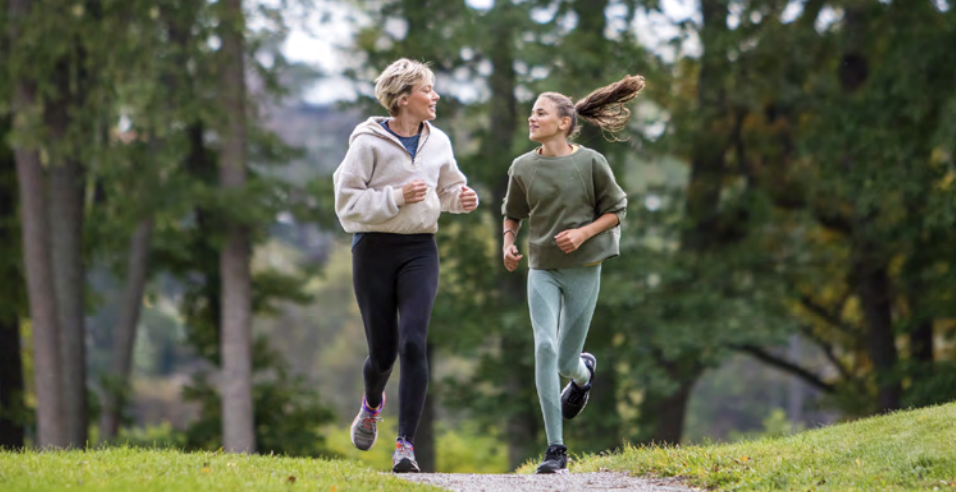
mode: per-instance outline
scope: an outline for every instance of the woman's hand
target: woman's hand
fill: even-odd
[[[513,272],[517,267],[520,261],[523,257],[523,255],[519,254],[517,247],[513,244],[504,246],[503,256],[504,266],[509,272]]]
[[[589,239],[588,234],[580,229],[569,229],[562,232],[555,236],[556,243],[562,251],[566,253],[570,253],[577,250],[585,241]]]
[[[472,211],[476,209],[478,204],[478,198],[476,192],[466,186],[462,186],[462,189],[459,195],[459,200],[462,207],[464,211],[468,212]]]
[[[406,204],[416,203],[424,200],[426,196],[428,188],[424,181],[425,180],[417,179],[408,183],[402,188],[404,200]]]

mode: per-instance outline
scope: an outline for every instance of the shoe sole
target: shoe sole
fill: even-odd
[[[575,418],[582,413],[587,404],[586,400],[585,404],[572,415],[568,416],[569,415],[565,415],[564,409],[562,407],[562,417],[566,420],[571,420]]]
[[[593,364],[590,370],[591,376],[588,382],[593,384],[593,376],[596,372],[597,364],[596,357],[589,353],[583,351],[582,356],[587,355]],[[582,413],[588,402],[587,399],[582,406],[574,415],[568,416],[564,415],[563,407],[562,410],[562,417],[566,420],[571,420]],[[563,400],[565,391],[562,391],[561,396]],[[568,384],[571,385],[570,381]]]
[[[554,471],[536,471],[535,475],[536,474],[568,474],[569,472],[567,468],[563,468],[565,469],[561,469]]]
[[[410,460],[406,458],[404,458],[393,466],[392,473],[420,473],[419,467]]]
[[[368,447],[363,447],[358,444],[353,440],[352,441],[353,446],[357,449],[361,451],[367,451],[371,449],[376,444],[377,440],[376,438]]]

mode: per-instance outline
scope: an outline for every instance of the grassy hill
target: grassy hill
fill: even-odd
[[[752,491],[785,490],[802,491],[871,491],[956,490],[956,403],[870,418],[784,437],[721,445],[666,448],[630,446],[611,456],[586,456],[573,460],[571,473],[616,469],[634,474],[684,478],[688,484],[719,490]],[[172,491],[225,490],[288,491],[295,487],[326,492],[386,490],[395,491],[426,491],[439,489],[411,483],[352,461],[335,461],[269,456],[248,456],[217,453],[184,453],[173,450],[148,450],[127,447],[85,451],[51,452],[0,452],[0,491],[88,490],[93,491]],[[535,463],[527,463],[518,473],[532,473]]]
[[[956,403],[910,411],[903,411],[778,438],[722,445],[665,448],[655,447],[627,447],[623,452],[603,457],[589,457],[576,461],[571,472],[597,471],[603,469],[625,470],[635,475],[651,475],[686,478],[689,484],[721,490],[760,491],[777,490],[810,491],[877,491],[956,490]]]
[[[301,490],[331,492],[387,490],[392,491],[438,491],[442,489],[413,484],[386,473],[379,473],[350,461],[335,461],[269,456],[250,456],[219,453],[184,453],[173,450],[150,450],[131,448],[111,448],[91,451],[0,453],[0,490],[21,492],[65,490],[154,492],[159,491],[254,491],[259,492]]]

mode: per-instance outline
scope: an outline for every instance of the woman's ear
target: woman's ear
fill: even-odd
[[[559,130],[564,131],[568,130],[570,128],[571,122],[571,118],[566,116],[561,118],[559,125]]]

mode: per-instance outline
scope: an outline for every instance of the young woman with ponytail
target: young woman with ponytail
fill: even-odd
[[[522,222],[526,218],[530,226],[529,251],[528,300],[535,342],[535,378],[548,441],[544,459],[537,469],[537,473],[562,473],[567,471],[567,449],[563,441],[563,418],[571,419],[578,415],[587,403],[597,362],[594,356],[582,351],[598,296],[602,261],[619,254],[620,225],[626,214],[627,199],[604,156],[594,150],[569,142],[580,130],[579,119],[597,126],[607,135],[625,129],[631,112],[623,105],[636,97],[644,87],[643,76],[627,76],[618,82],[598,89],[576,103],[566,96],[552,92],[544,92],[537,98],[528,121],[531,140],[542,145],[515,159],[510,167],[508,190],[503,202],[504,230],[503,260],[506,269],[513,272],[523,258],[514,244]],[[559,376],[571,379],[562,391]]]

